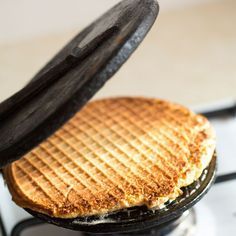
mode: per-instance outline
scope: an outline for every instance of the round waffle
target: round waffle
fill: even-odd
[[[126,208],[143,205],[160,208],[168,201],[175,200],[182,192],[180,188],[189,185],[199,178],[203,170],[209,163],[213,155],[215,147],[215,136],[212,128],[207,119],[190,111],[182,106],[161,100],[140,98],[118,98],[114,99],[106,99],[92,102],[87,105],[79,112],[65,125],[53,135],[22,158],[3,169],[6,182],[15,202],[20,206],[58,218],[74,218],[82,216],[99,215]]]

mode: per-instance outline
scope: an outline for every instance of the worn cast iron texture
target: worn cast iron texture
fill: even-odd
[[[0,105],[0,168],[19,158],[52,134],[85,105],[88,101],[122,65],[136,49],[152,26],[157,16],[159,8],[156,0],[124,0],[118,4],[93,23],[79,34],[54,57],[35,77],[27,86]]]

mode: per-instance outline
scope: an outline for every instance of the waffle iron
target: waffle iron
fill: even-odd
[[[20,158],[56,131],[88,102],[93,96],[118,70],[131,55],[142,41],[155,21],[159,11],[159,6],[155,0],[123,0],[86,28],[73,39],[42,69],[36,75],[24,88],[11,97],[0,104],[0,168]],[[216,154],[210,164],[204,171],[201,177],[191,185],[183,189],[184,194],[174,201],[167,203],[163,209],[150,210],[145,207],[135,207],[111,213],[102,217],[94,216],[84,218],[68,219],[57,219],[28,209],[24,209],[35,217],[52,224],[73,230],[97,233],[127,232],[154,227],[162,227],[178,218],[204,196],[214,182],[216,171]]]

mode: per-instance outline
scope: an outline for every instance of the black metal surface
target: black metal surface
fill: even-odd
[[[163,227],[163,225],[171,222],[179,217],[187,210],[199,201],[207,192],[213,183],[215,178],[216,168],[216,157],[215,154],[208,168],[204,170],[202,175],[198,181],[187,187],[183,189],[184,194],[180,196],[177,200],[167,205],[163,209],[159,210],[149,210],[145,207],[138,207],[127,209],[109,214],[101,219],[101,217],[93,217],[70,219],[63,219],[53,218],[46,215],[42,214],[26,209],[27,212],[40,219],[49,223],[62,227],[74,230],[95,233],[99,233],[128,232],[138,230],[143,230],[147,228],[156,227]]]
[[[215,184],[217,184],[229,181],[236,180],[236,172],[231,173],[217,176],[216,181],[215,179]]]
[[[7,236],[6,230],[3,220],[1,216],[1,213],[0,215],[0,235],[3,236]]]
[[[119,30],[118,26],[112,26],[103,32],[92,40],[88,42],[86,46],[80,48],[76,46],[71,48],[71,51],[68,51],[68,55],[64,55],[66,56],[46,70],[47,66],[32,79],[28,85],[18,92],[12,97],[0,104],[0,119],[2,120],[5,118],[21,106],[23,106],[28,100],[36,95],[41,91],[45,89],[65,74],[71,70],[81,62],[87,58],[91,53],[117,33]]]
[[[200,113],[209,119],[218,117],[217,118],[224,116],[236,116],[236,101],[235,104],[231,106],[227,107],[214,110],[205,112]]]
[[[196,226],[196,214],[194,209],[189,210],[191,211],[186,211],[182,216],[177,219],[172,221],[165,224],[160,228],[161,227],[155,227],[144,230],[126,233],[120,233],[104,234],[84,233],[81,235],[86,236],[166,236],[170,235],[181,236],[185,236],[189,235],[190,236],[189,233],[193,231]]]
[[[124,0],[102,16],[79,34],[52,59],[34,78],[25,88],[4,102],[0,104],[0,168],[19,158],[52,134],[59,128],[79,110],[83,107],[86,103],[106,82],[116,72],[135,50],[144,38],[156,19],[159,8],[156,0]]]
[[[46,223],[36,218],[29,218],[31,219],[27,219],[22,221],[15,225],[16,226],[12,229],[11,236],[20,236],[24,230],[25,230],[32,227],[44,224]]]

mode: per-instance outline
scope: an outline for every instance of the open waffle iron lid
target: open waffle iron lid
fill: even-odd
[[[86,104],[89,99],[103,86],[108,79],[112,77],[135,50],[142,41],[152,26],[157,16],[159,9],[157,2],[154,0],[123,0],[86,28],[73,39],[34,77],[28,85],[11,97],[0,104],[0,168],[20,158],[52,134],[58,129]]]

